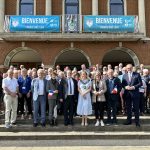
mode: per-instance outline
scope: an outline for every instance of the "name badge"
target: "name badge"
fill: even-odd
[[[22,87],[23,90],[27,89],[25,88],[27,87]]]
[[[139,92],[144,93],[145,90],[142,88],[141,89],[140,87]]]

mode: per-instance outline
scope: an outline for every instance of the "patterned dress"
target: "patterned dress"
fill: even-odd
[[[83,96],[79,93],[78,101],[77,110],[77,114],[80,115],[91,115],[92,113],[92,108],[91,97],[90,92],[88,93],[84,96]],[[87,90],[91,87],[91,81],[87,79],[85,80],[80,80],[79,79],[78,86],[82,92],[86,91]]]

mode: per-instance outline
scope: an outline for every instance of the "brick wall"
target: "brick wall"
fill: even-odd
[[[45,15],[45,0],[36,0],[36,15]]]
[[[17,5],[16,4],[17,0],[5,0],[5,14],[8,15],[16,15],[16,7]]]

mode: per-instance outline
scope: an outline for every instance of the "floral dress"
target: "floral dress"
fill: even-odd
[[[92,109],[91,96],[89,91],[87,94],[83,96],[79,93],[78,101],[77,110],[77,114],[80,115],[91,115],[92,113]],[[91,81],[87,79],[85,80],[79,80],[78,85],[78,86],[82,92],[87,91],[91,86]]]

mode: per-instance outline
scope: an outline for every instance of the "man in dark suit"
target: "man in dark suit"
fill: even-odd
[[[74,103],[77,98],[78,93],[77,86],[77,81],[71,77],[72,75],[72,74],[71,70],[68,70],[67,73],[67,77],[64,85],[65,89],[64,87],[65,91],[65,96],[63,100],[64,104],[64,125],[66,126],[70,124],[71,125],[73,125],[73,119],[74,107]],[[60,91],[60,94],[60,95],[64,95],[61,92],[62,92],[64,91]]]
[[[147,88],[145,100],[145,109],[143,109],[147,112],[148,112],[148,108],[147,101],[148,103],[148,98],[150,98],[150,79],[149,70],[147,69],[143,69],[143,79],[145,82],[147,86]]]
[[[107,73],[108,75],[108,79],[106,81],[107,90],[106,95],[107,111],[107,125],[112,124],[110,123],[117,124],[117,119],[116,115],[117,111],[117,107],[119,100],[119,94],[121,90],[122,86],[121,85],[120,79],[118,77],[114,77],[113,74],[114,73],[112,69],[109,69]],[[113,117],[112,121],[111,119],[111,110],[112,108]]]
[[[142,85],[142,82],[140,74],[139,74],[135,72],[133,72],[133,66],[130,64],[129,63],[126,67],[127,71],[126,75],[125,73],[122,80],[122,85],[125,90],[124,95],[125,100],[126,104],[127,114],[127,122],[126,120],[125,125],[128,125],[132,123],[132,106],[133,104],[133,108],[135,116],[135,122],[137,127],[140,127],[139,118],[139,106],[140,98],[139,87],[143,86]]]
[[[59,84],[58,87],[58,100],[59,100],[57,105],[59,106],[57,106],[58,112],[59,115],[63,115],[64,111],[64,101],[63,101],[65,98],[65,85],[66,81],[64,72],[59,72],[57,80]]]

